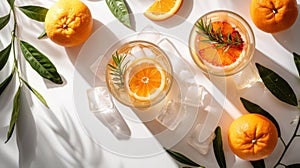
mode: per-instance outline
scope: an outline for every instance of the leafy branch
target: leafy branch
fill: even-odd
[[[112,55],[112,57],[114,64],[108,64],[109,67],[111,71],[110,73],[113,77],[114,76],[112,80],[113,80],[114,84],[120,87],[120,88],[124,87],[124,74],[127,67],[128,61],[124,64],[123,63],[127,55],[121,54],[123,55],[118,54],[117,50],[116,53]]]
[[[234,32],[234,34],[229,32],[228,33],[227,35],[224,35],[220,27],[216,30],[214,30],[211,20],[207,23],[206,22],[205,24],[203,19],[200,19],[195,26],[201,31],[197,31],[197,33],[205,36],[209,39],[207,40],[203,40],[204,42],[208,42],[214,44],[216,48],[225,48],[224,51],[225,53],[229,48],[234,47],[238,47],[242,45],[243,44],[243,40],[240,37],[238,32]]]
[[[0,51],[0,72],[8,62],[10,55],[14,56],[13,57],[13,66],[11,72],[7,78],[0,84],[0,96],[10,83],[16,74],[19,84],[18,89],[14,97],[13,104],[13,108],[11,117],[9,129],[7,133],[7,138],[5,142],[6,144],[10,139],[14,130],[16,122],[18,118],[20,110],[20,96],[22,89],[24,85],[48,108],[48,104],[41,94],[35,89],[22,77],[22,73],[19,67],[20,65],[21,57],[17,57],[17,47],[21,49],[22,54],[25,59],[31,66],[40,76],[53,82],[57,84],[62,84],[63,82],[55,67],[49,59],[37,49],[32,45],[26,41],[20,40],[17,34],[17,28],[16,9],[18,9],[28,17],[36,21],[40,22],[44,22],[45,17],[47,13],[48,9],[38,6],[21,6],[19,7],[15,6],[15,0],[7,0],[10,7],[10,10],[8,14],[0,18],[0,31],[9,23],[11,15],[13,18],[13,29],[11,32],[11,41],[9,45]]]

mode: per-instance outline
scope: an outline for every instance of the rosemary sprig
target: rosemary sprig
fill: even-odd
[[[116,50],[115,54],[112,55],[112,58],[115,65],[111,64],[108,64],[109,67],[111,71],[110,73],[113,77],[112,79],[115,85],[119,86],[121,88],[125,87],[124,86],[124,74],[127,67],[128,61],[124,64],[123,63],[127,55],[126,54],[122,54],[120,55]]]
[[[196,23],[196,27],[201,31],[197,31],[198,34],[204,35],[209,39],[207,40],[203,40],[204,42],[208,42],[214,44],[216,48],[224,48],[225,46],[224,52],[228,51],[229,48],[235,46],[240,46],[243,42],[243,41],[237,33],[233,36],[232,33],[228,32],[227,36],[223,34],[221,28],[219,28],[216,30],[213,28],[211,20],[207,23],[204,23],[203,19],[199,19],[201,20]]]

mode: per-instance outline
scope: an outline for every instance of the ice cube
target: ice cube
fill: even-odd
[[[181,107],[181,103],[174,100],[169,100],[166,105],[167,106],[163,107],[160,113],[162,113],[157,117],[157,121],[158,121],[163,125],[169,129],[171,130],[175,130],[177,126],[178,126],[185,114],[185,112]]]
[[[109,108],[113,108],[113,104],[109,93],[106,87],[97,87],[87,90],[88,99],[89,101],[89,105],[90,111],[102,111],[104,109]]]
[[[156,56],[156,55],[151,49],[147,48],[143,48],[143,50],[145,54],[148,58],[153,58],[153,60]]]
[[[146,57],[146,56],[143,50],[140,46],[136,46],[131,49],[131,54],[136,58],[141,58]]]
[[[198,124],[195,129],[194,129],[192,134],[188,142],[189,144],[199,152],[204,155],[207,154],[210,148],[210,145],[213,141],[215,137],[215,134],[213,133],[211,133],[209,137],[203,142],[199,142],[199,138],[198,140],[199,134],[201,129],[203,129],[203,125],[202,124]]]
[[[125,64],[127,64],[127,68],[131,62],[136,59],[134,55],[130,54],[127,54],[127,55],[123,61],[121,65],[123,68]]]
[[[181,80],[182,78],[183,84],[183,85],[187,86],[192,85],[195,83],[195,79],[192,73],[191,73],[187,70],[181,70],[178,74],[178,76]]]
[[[91,112],[93,112],[96,117],[108,128],[109,128],[114,135],[119,139],[126,139],[130,137],[131,133],[131,132],[127,124],[123,118],[120,113],[114,105],[108,90],[106,87],[103,87],[99,86],[101,87],[96,87],[88,90],[87,92],[89,103],[89,107]]]

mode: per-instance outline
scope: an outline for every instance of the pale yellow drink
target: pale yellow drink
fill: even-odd
[[[169,91],[172,83],[172,68],[169,60],[167,56],[159,47],[154,44],[144,41],[133,41],[123,45],[117,50],[113,54],[112,52],[113,58],[109,62],[106,69],[106,79],[107,85],[112,95],[119,101],[123,104],[130,107],[143,108],[147,108],[152,106],[158,103],[165,98]]]

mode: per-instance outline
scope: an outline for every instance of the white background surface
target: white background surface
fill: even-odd
[[[9,123],[14,87],[6,90],[0,98],[0,129],[0,135],[2,143],[0,143],[0,167],[22,167],[26,168],[51,167],[101,167],[122,168],[143,167],[147,168],[158,167],[178,167],[165,153],[161,153],[147,157],[129,157],[116,154],[95,143],[92,136],[87,133],[79,116],[74,99],[74,74],[82,74],[82,83],[88,83],[88,76],[78,69],[76,59],[84,45],[72,48],[64,48],[55,44],[48,39],[40,40],[35,39],[43,30],[43,24],[30,20],[17,9],[18,27],[20,38],[32,44],[49,57],[56,66],[64,81],[62,86],[52,84],[40,77],[25,63],[23,74],[29,81],[45,98],[52,110],[45,109],[35,97],[30,95],[27,89],[22,96],[22,106],[15,133],[8,143],[4,144]],[[257,29],[251,21],[249,11],[250,0],[228,0],[224,1],[212,0],[186,0],[177,14],[193,24],[203,13],[218,9],[226,9],[231,10],[239,14],[247,20],[253,29],[256,37],[256,49],[253,62],[258,62],[274,70],[284,77],[291,85],[299,98],[300,97],[299,82],[296,69],[293,62],[292,52],[300,53],[299,43],[300,35],[298,31],[300,27],[299,17],[294,25],[289,30],[275,34],[267,34]],[[289,123],[299,114],[295,108],[285,105],[274,98],[261,84],[246,90],[238,91],[229,85],[226,90],[222,90],[229,100],[241,114],[246,113],[239,101],[239,97],[243,96],[260,105],[274,116],[280,124],[282,133],[285,140],[289,139],[293,131],[294,126]],[[91,0],[84,0],[91,10],[94,20],[94,32],[104,25],[109,25],[116,20],[106,6],[105,1]],[[226,135],[227,127],[235,116],[227,114],[237,114],[232,112],[229,105],[225,105],[225,111],[219,124],[222,128],[225,154],[228,167],[252,167],[249,163],[234,157],[227,145]],[[185,154],[202,165],[209,167],[218,167],[211,147],[207,155],[202,155],[186,144],[186,138],[172,148]],[[147,1],[127,0],[133,13],[142,13],[153,1]],[[162,22],[150,22],[156,27],[161,27],[165,29],[175,30],[183,23],[173,18]],[[300,161],[297,155],[299,141],[295,140],[283,162],[292,163]],[[48,8],[56,1],[35,1],[16,0],[17,5],[40,5]],[[1,49],[9,43],[12,24],[0,32]],[[271,167],[279,157],[282,150],[280,142],[271,156],[266,159],[267,167]],[[0,17],[6,15],[9,9],[6,1],[1,1]],[[5,71],[1,72],[0,82],[6,74],[10,70],[7,66]],[[109,140],[114,137],[110,135],[102,138]],[[139,125],[136,129],[147,130],[146,128]],[[177,31],[188,37],[188,32]],[[82,96],[82,103],[87,102],[86,97]],[[86,54],[87,62],[90,57]],[[215,83],[217,87],[222,84]],[[154,138],[152,143],[157,143]]]

